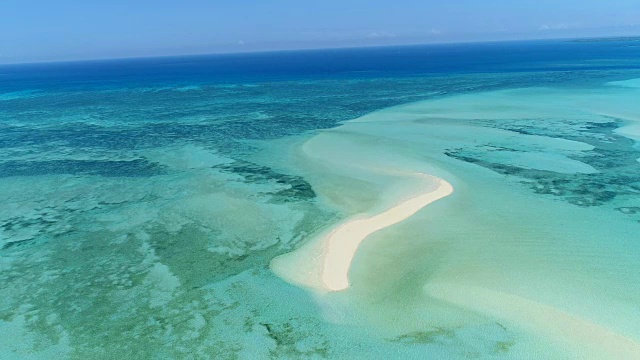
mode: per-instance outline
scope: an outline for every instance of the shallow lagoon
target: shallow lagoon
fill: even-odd
[[[404,72],[306,75],[217,79],[203,69],[216,69],[216,61],[202,65],[201,73],[156,76],[77,79],[59,70],[65,81],[49,81],[30,72],[31,79],[4,81],[0,107],[0,199],[0,293],[0,358],[343,358],[436,357],[527,358],[622,354],[640,338],[636,326],[640,312],[638,252],[640,153],[631,130],[638,118],[637,88],[614,83],[640,77],[633,48],[608,44],[593,45],[593,57],[612,57],[605,67],[571,48],[576,44],[557,44],[565,59],[504,59],[503,68],[440,68],[431,74],[423,62]],[[268,269],[273,258],[292,251],[354,214],[378,212],[415,190],[414,182],[388,173],[390,169],[423,171],[447,179],[457,189],[452,196],[431,205],[404,222],[374,234],[362,244],[351,270],[349,291],[321,296],[281,280]],[[556,318],[583,330],[567,334]],[[494,51],[472,48],[441,51],[454,57],[461,51]],[[620,348],[610,349],[592,340],[595,335]],[[551,45],[530,44],[532,53]]]
[[[354,177],[359,179],[376,177],[380,168],[402,171],[425,171],[452,182],[457,191],[403,223],[376,233],[363,243],[352,269],[349,305],[361,309],[370,304],[367,320],[377,319],[376,328],[388,327],[387,331],[413,330],[401,336],[406,340],[424,333],[425,323],[455,339],[481,339],[475,346],[492,342],[508,344],[510,356],[521,358],[543,353],[552,356],[605,358],[609,356],[632,357],[638,355],[637,333],[640,269],[636,263],[640,246],[635,239],[638,226],[638,154],[631,140],[615,134],[611,122],[624,123],[627,119],[612,120],[602,98],[627,99],[625,111],[637,112],[634,100],[640,93],[606,87],[584,91],[582,98],[575,90],[533,89],[474,94],[418,103],[376,112],[309,140],[316,160],[335,172],[334,162],[368,174]],[[389,202],[382,194],[393,186],[384,185],[361,197]],[[582,103],[598,103],[597,113],[575,106]],[[354,187],[333,198],[353,198]],[[334,186],[319,193],[340,192],[342,187]],[[482,326],[481,334],[467,332]],[[477,349],[478,356],[489,356]]]

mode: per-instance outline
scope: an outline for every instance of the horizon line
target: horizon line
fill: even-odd
[[[592,36],[581,36],[531,39],[509,39],[458,41],[448,41],[420,42],[403,44],[348,46],[320,47],[304,47],[292,49],[282,49],[260,50],[236,51],[208,52],[170,55],[132,56],[96,58],[85,58],[65,60],[43,61],[12,62],[4,63],[0,62],[0,67],[9,66],[32,65],[61,64],[88,62],[113,61],[126,60],[137,60],[167,58],[192,57],[226,55],[237,55],[260,54],[314,51],[358,49],[388,48],[399,47],[412,47],[428,45],[483,44],[518,42],[564,41],[589,40],[600,40],[617,41],[640,40],[640,34],[637,35],[626,35],[618,36],[614,35]]]

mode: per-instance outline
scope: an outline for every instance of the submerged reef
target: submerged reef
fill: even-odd
[[[274,171],[268,167],[245,161],[235,161],[232,163],[219,165],[213,168],[226,172],[237,174],[243,177],[244,181],[251,183],[265,183],[272,182],[285,187],[284,189],[267,193],[273,196],[273,201],[278,202],[304,201],[313,199],[317,196],[311,185],[300,176],[295,176],[283,174]]]
[[[146,159],[125,160],[59,160],[37,161],[20,161],[16,160],[0,162],[0,177],[27,176],[50,175],[64,174],[73,175],[95,175],[109,177],[146,177],[164,174],[166,169],[162,165],[150,162]]]
[[[570,203],[581,207],[602,206],[610,203],[617,198],[624,198],[632,203],[640,205],[640,201],[637,197],[640,193],[640,164],[637,160],[640,156],[640,151],[632,140],[617,134],[613,131],[622,126],[622,121],[582,124],[566,123],[554,118],[553,124],[562,123],[558,126],[547,127],[548,122],[540,121],[502,121],[489,122],[478,121],[479,124],[526,135],[535,135],[576,141],[592,145],[594,149],[574,152],[566,156],[590,166],[597,171],[592,173],[574,172],[563,173],[555,171],[536,169],[528,167],[494,162],[487,159],[493,152],[517,152],[523,150],[482,145],[470,146],[448,150],[445,154],[450,157],[481,166],[507,176],[512,176],[524,179],[523,184],[537,194],[552,195]],[[635,206],[616,207],[619,212],[632,215]]]

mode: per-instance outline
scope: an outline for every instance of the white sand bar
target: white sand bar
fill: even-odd
[[[452,193],[454,188],[444,180],[431,177],[438,183],[436,190],[420,194],[393,207],[379,214],[369,218],[353,220],[343,224],[336,229],[324,240],[327,245],[323,267],[322,280],[327,289],[333,291],[340,291],[349,287],[348,273],[353,259],[359,246],[367,237],[373,233],[402,221],[410,217],[427,205]]]
[[[427,205],[451,194],[454,189],[449,183],[441,179],[424,174],[417,174],[430,182],[429,190],[402,202],[379,214],[366,218],[353,219],[340,225],[327,235],[320,238],[319,242],[311,244],[283,257],[275,259],[271,267],[278,275],[291,282],[325,291],[340,291],[349,287],[348,273],[353,259],[360,244],[370,235],[380,230],[398,223],[410,217]]]

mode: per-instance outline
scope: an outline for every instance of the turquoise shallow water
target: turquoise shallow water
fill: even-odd
[[[640,338],[640,280],[638,231],[640,227],[640,167],[638,86],[640,63],[633,43],[586,43],[554,42],[356,50],[221,57],[2,67],[0,74],[0,310],[0,358],[241,358],[541,358],[630,358]],[[351,269],[349,291],[321,296],[283,281],[268,268],[273,258],[296,249],[354,214],[379,212],[413,189],[410,181],[384,171],[423,171],[449,180],[457,191],[404,222],[374,234],[361,245]]]
[[[509,344],[509,356],[527,359],[543,352],[546,356],[576,358],[637,357],[638,299],[638,244],[635,236],[638,226],[637,153],[631,140],[615,134],[609,113],[615,109],[636,112],[637,90],[614,88],[607,85],[586,91],[543,88],[480,93],[418,103],[376,112],[312,139],[313,152],[322,152],[317,161],[366,165],[359,170],[374,178],[376,166],[389,166],[397,170],[431,172],[453,183],[456,192],[401,224],[372,235],[361,247],[351,272],[350,306],[371,306],[365,318],[379,321],[375,327],[395,331],[413,329],[404,335],[419,343],[423,334],[448,329],[451,339],[482,338],[500,348]],[[492,336],[465,333],[478,325],[496,331]],[[370,191],[367,197],[390,203],[383,197],[388,186]],[[620,146],[630,153],[609,158],[605,157]],[[351,157],[345,160],[335,148],[348,149]],[[474,350],[479,357],[491,356],[484,351]],[[323,192],[341,192],[341,188],[331,187]],[[352,190],[341,195],[353,198]],[[432,327],[430,331],[423,330],[427,323]],[[488,316],[478,321],[477,314]]]

